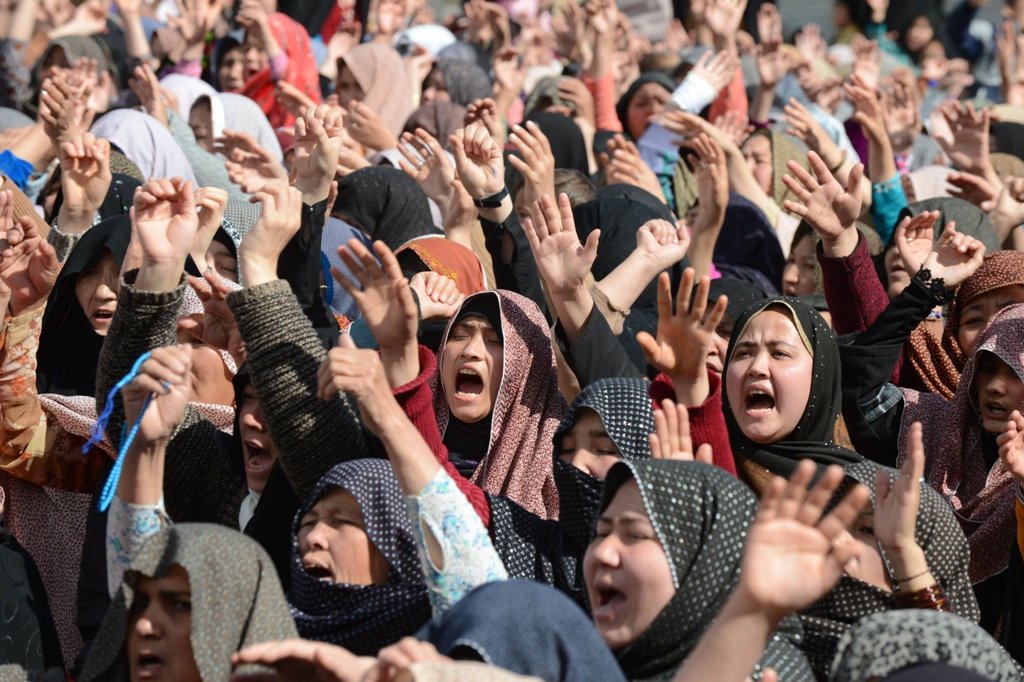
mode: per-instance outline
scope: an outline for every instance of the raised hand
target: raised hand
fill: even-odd
[[[351,137],[365,148],[379,151],[396,147],[397,141],[393,134],[386,128],[378,114],[372,109],[360,101],[352,101],[347,108],[347,119],[346,126]]]
[[[739,29],[747,3],[746,0],[708,0],[704,18],[705,22],[708,27],[717,38],[723,38],[729,36],[735,36]]]
[[[272,669],[275,675],[272,679],[278,682],[360,682],[367,670],[375,664],[375,659],[370,657],[358,657],[341,647],[326,643],[300,639],[263,642],[249,646],[232,655],[232,665],[256,664]],[[253,679],[245,675],[233,675],[233,680]]]
[[[865,133],[877,143],[888,141],[888,135],[884,112],[876,91],[864,80],[854,74],[849,83],[844,84],[844,90],[856,109],[853,119],[861,125]]]
[[[951,172],[947,177],[947,182],[954,187],[950,191],[950,195],[962,199],[980,207],[994,200],[1000,192],[983,177],[972,173],[960,172]]]
[[[596,257],[600,231],[595,229],[588,237],[585,245],[581,245],[576,230],[571,206],[567,194],[560,194],[557,207],[550,196],[545,195],[531,207],[531,216],[523,220],[523,226],[539,271],[551,294],[555,296],[571,293],[583,287],[585,279]]]
[[[524,193],[525,205],[532,205],[544,195],[553,196],[555,192],[555,159],[548,140],[537,124],[529,120],[525,126],[516,125],[509,137],[509,142],[518,150],[519,156],[509,155],[508,161],[524,178],[524,186],[520,191]]]
[[[952,221],[948,223],[940,236],[932,242],[930,251],[922,264],[917,260],[924,249],[911,243],[918,238],[926,240],[932,236],[923,234],[922,222],[916,226],[905,218],[897,227],[897,248],[908,272],[916,274],[921,268],[927,268],[933,277],[943,279],[947,288],[955,288],[978,269],[983,261],[985,247],[980,241],[972,237],[958,233]],[[938,216],[931,220],[932,225]]]
[[[794,42],[804,62],[813,62],[817,60],[826,58],[828,46],[822,35],[821,28],[818,24],[810,23],[812,24],[806,24],[796,37]]]
[[[559,96],[563,101],[572,106],[575,111],[574,120],[578,125],[582,121],[592,129],[596,129],[596,116],[593,96],[585,84],[577,78],[567,77],[562,77],[558,82],[557,88]]]
[[[1015,410],[1005,424],[1002,432],[997,436],[996,441],[999,448],[999,456],[1004,468],[1011,473],[1019,485],[1024,485],[1024,417],[1019,410]]]
[[[608,144],[610,156],[602,155],[605,165],[606,178],[609,184],[622,183],[642,188],[663,202],[666,201],[659,179],[652,169],[644,162],[636,145],[620,134],[616,134]]]
[[[497,104],[493,98],[476,99],[468,105],[463,124],[467,127],[476,122],[482,123],[494,139],[498,141],[504,140],[505,128],[498,110]]]
[[[911,276],[915,275],[932,252],[934,237],[934,225],[941,215],[938,211],[924,211],[915,216],[904,218],[897,226],[895,232],[895,242],[905,270]]]
[[[190,254],[199,268],[206,262],[206,255],[217,231],[221,226],[229,197],[227,191],[218,187],[209,186],[200,188],[196,193],[196,203],[199,208],[198,215],[198,227]]]
[[[224,130],[221,138],[214,140],[214,149],[228,157],[225,164],[230,180],[241,187],[247,193],[254,194],[273,184],[284,186],[288,184],[288,176],[280,162],[248,133],[236,131]]]
[[[959,102],[950,102],[942,106],[941,111],[952,132],[953,138],[952,144],[941,137],[937,138],[943,150],[957,169],[985,176],[991,171],[989,152],[990,148],[989,139],[990,115],[987,110],[976,111],[971,102],[965,106]]]
[[[336,268],[331,269],[335,279],[355,301],[368,328],[376,339],[382,353],[404,352],[410,345],[415,346],[418,326],[418,311],[407,281],[404,277],[394,253],[381,241],[374,242],[373,247],[376,257],[357,239],[350,239],[347,246],[339,247],[338,254],[356,281],[352,281]]]
[[[454,191],[452,184],[455,178],[455,169],[448,155],[437,140],[422,128],[417,128],[415,133],[404,132],[397,148],[405,160],[399,160],[400,168],[417,183],[428,197],[433,200],[442,211],[446,211]]]
[[[846,564],[865,548],[848,531],[869,499],[869,492],[865,486],[856,484],[826,516],[822,516],[834,493],[844,478],[840,466],[830,466],[808,493],[807,489],[815,472],[813,461],[805,460],[800,463],[788,482],[779,476],[774,479],[762,496],[756,519],[749,532],[738,589],[747,600],[779,619],[791,612],[803,609],[831,590],[842,575]]]
[[[695,231],[703,229],[711,229],[714,225],[716,215],[723,218],[728,201],[729,187],[729,178],[727,162],[724,150],[713,138],[705,133],[701,133],[690,139],[688,145],[695,153],[688,155],[696,179],[700,206],[700,216],[693,227]]]
[[[12,316],[38,309],[44,305],[54,285],[61,266],[53,248],[39,232],[35,222],[27,216],[20,217],[17,221],[13,220],[13,200],[10,191],[1,191],[0,196],[0,231],[4,232],[0,246],[0,298],[6,299],[4,308],[9,307]]]
[[[344,115],[342,110],[325,104],[307,110],[305,115],[295,120],[295,133],[294,156],[292,164],[294,186],[302,192],[304,204],[313,205],[327,198],[335,173],[342,144],[343,124]]]
[[[690,237],[686,228],[662,219],[654,219],[645,223],[637,230],[636,239],[637,245],[635,253],[640,254],[651,263],[651,269],[655,272],[660,272],[681,261],[686,254],[690,241]]]
[[[925,456],[920,422],[914,422],[908,434],[908,445],[906,457],[895,480],[891,479],[887,470],[876,471],[876,496],[873,527],[875,535],[888,555],[915,549],[921,551],[916,542],[915,536],[917,515],[920,504],[921,488],[921,478],[924,472]]]
[[[134,228],[133,237],[141,257],[140,271],[135,285],[142,290],[157,292],[170,290],[178,285],[185,261],[193,246],[198,225],[198,218],[195,205],[195,194],[191,182],[178,178],[160,180],[151,180],[136,192],[130,215]]]
[[[192,347],[188,344],[156,348],[142,366],[138,375],[122,391],[126,422],[134,424],[151,393],[153,398],[142,417],[134,448],[144,450],[156,444],[166,443],[182,420],[191,396],[191,385]]]
[[[228,351],[240,365],[244,355],[244,345],[234,315],[227,303],[227,295],[233,290],[228,281],[211,271],[206,271],[202,278],[189,277],[189,282],[202,302],[204,312],[185,318],[179,319],[178,325],[181,330],[186,332],[210,347],[220,350]]]
[[[853,77],[860,80],[869,89],[877,92],[880,83],[881,67],[881,52],[877,41],[867,39],[860,35],[856,35],[850,43],[854,53]]]
[[[334,400],[342,391],[356,398],[363,424],[370,432],[379,437],[384,435],[389,416],[396,413],[403,414],[392,393],[398,385],[391,384],[380,354],[372,349],[357,349],[350,335],[342,334],[336,347],[330,350],[318,371],[318,398],[327,401]]]
[[[741,147],[753,131],[754,127],[750,125],[746,116],[736,111],[731,110],[715,119],[713,127],[719,131],[723,135],[737,148]]]
[[[465,298],[454,281],[444,275],[431,271],[417,273],[410,278],[409,285],[418,295],[420,313],[423,319],[443,320],[449,318],[456,313]]]
[[[133,77],[129,79],[129,86],[147,113],[166,127],[168,126],[168,118],[163,99],[163,92],[158,79],[150,67],[146,63],[135,67]]]
[[[81,233],[90,228],[94,217],[102,204],[113,178],[109,166],[110,146],[109,141],[95,138],[90,132],[65,137],[58,147],[58,158],[62,167],[61,182],[63,201],[58,218],[59,228],[66,233]]]
[[[1016,227],[1024,223],[1024,204],[1021,200],[1024,193],[1024,178],[1018,178],[1008,175],[1004,180],[1004,186],[999,192],[998,196],[980,204],[981,209],[986,211],[996,230],[997,236],[1000,240],[1005,240]]]
[[[467,126],[453,134],[450,139],[459,177],[463,185],[474,199],[478,199],[496,194],[504,187],[504,164],[500,147],[483,124],[478,122]]]
[[[789,127],[786,132],[801,140],[812,150],[819,154],[829,168],[838,168],[844,159],[842,151],[804,105],[795,99],[791,99],[785,106],[785,118]]]
[[[44,80],[40,93],[39,116],[47,135],[56,147],[61,141],[87,132],[92,122],[95,113],[89,106],[94,83],[90,82],[77,90],[70,85],[64,72],[53,69],[50,76]]]
[[[711,464],[713,460],[712,446],[707,443],[702,444],[695,452],[693,448],[689,425],[688,411],[685,405],[676,403],[666,398],[654,413],[655,431],[648,436],[652,459],[695,461]]]
[[[676,298],[675,313],[672,309],[671,283],[667,272],[659,275],[657,296],[658,310],[658,323],[655,336],[643,331],[637,335],[637,340],[650,366],[669,375],[675,389],[678,402],[688,407],[698,407],[704,403],[710,392],[706,363],[714,344],[715,330],[724,316],[728,298],[721,295],[709,312],[707,311],[710,282],[709,277],[701,277],[691,304],[695,272],[691,267],[684,271]]]
[[[304,116],[309,109],[314,109],[318,106],[314,101],[299,88],[285,81],[282,80],[277,82],[275,89],[275,99],[288,111],[297,118]]]
[[[850,173],[845,190],[831,173],[823,160],[817,153],[810,151],[807,157],[814,172],[813,176],[794,161],[787,162],[788,173],[782,179],[793,194],[796,200],[786,200],[783,205],[786,210],[805,219],[821,237],[825,249],[834,250],[846,241],[852,240],[855,247],[857,238],[855,223],[861,212],[862,202],[859,186],[863,175],[863,164],[857,164]]]
[[[284,248],[301,227],[303,198],[300,191],[295,187],[270,185],[252,196],[251,202],[262,204],[261,217],[243,239],[239,249],[239,260],[243,286],[250,287],[277,279],[277,266],[279,257]]]
[[[406,677],[402,674],[416,663],[425,662],[453,662],[451,658],[441,655],[433,644],[428,641],[420,641],[413,637],[405,637],[398,642],[380,650],[377,656],[378,663],[364,678],[362,682],[395,682]]]

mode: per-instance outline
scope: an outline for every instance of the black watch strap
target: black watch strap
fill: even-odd
[[[474,198],[473,201],[474,205],[478,208],[499,208],[502,202],[509,194],[507,187],[503,187],[500,191],[492,195],[480,198]]]

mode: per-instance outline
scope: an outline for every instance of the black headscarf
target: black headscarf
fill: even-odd
[[[119,173],[113,173],[110,186],[98,211],[99,222],[115,217],[128,214],[133,203],[135,190],[142,186],[141,182],[130,176]],[[59,189],[52,210],[52,216],[57,216],[63,203],[63,190]]]
[[[475,100],[491,97],[491,84],[486,72],[476,64],[462,60],[446,57],[442,57],[437,60],[435,68],[439,69],[443,75],[446,90],[452,102],[466,107]]]
[[[38,353],[37,390],[41,393],[90,396],[95,394],[96,372],[103,337],[96,333],[76,297],[75,286],[79,276],[99,263],[105,251],[112,255],[116,266],[120,268],[129,245],[131,234],[130,220],[128,215],[119,215],[102,222],[90,229],[73,248],[60,272],[48,299],[43,319]]]
[[[846,465],[862,461],[862,455],[835,444],[833,437],[834,428],[842,407],[839,347],[834,333],[818,312],[800,300],[790,297],[778,297],[763,301],[748,309],[736,322],[729,344],[722,374],[726,377],[737,342],[752,319],[769,307],[779,307],[790,314],[801,336],[808,346],[813,358],[811,393],[804,412],[792,433],[783,440],[768,444],[759,444],[746,437],[741,430],[730,408],[728,390],[722,392],[723,408],[733,451],[763,467],[776,475],[789,476],[801,459],[809,458],[819,465],[839,464]]]
[[[4,635],[0,639],[0,670],[6,665],[19,665],[32,675],[52,668],[64,669],[63,659],[44,584],[33,558],[3,526],[0,518],[0,612],[3,618]]]
[[[750,489],[737,479],[719,468],[701,463],[664,460],[624,461],[612,467],[607,480],[601,510],[606,509],[621,486],[630,480],[636,480],[648,516],[667,558],[676,593],[651,624],[635,641],[615,653],[621,668],[631,680],[667,676],[683,662],[721,610],[738,582],[746,536],[756,514],[757,501]],[[772,640],[760,662],[763,666],[772,665],[784,680],[812,680],[809,665],[793,644],[781,635]],[[786,635],[799,633],[799,627],[791,618],[785,625]]]
[[[1012,122],[999,122],[993,121],[990,125],[991,149],[992,153],[1006,153],[1024,160],[1024,124]]]
[[[525,120],[536,123],[548,140],[551,147],[557,169],[573,169],[589,176],[589,165],[585,140],[581,131],[574,121],[565,115],[543,111],[534,111]]]
[[[333,643],[360,655],[375,655],[378,650],[412,634],[430,619],[431,611],[418,555],[416,542],[400,488],[389,463],[385,460],[361,459],[338,464],[320,480],[295,517],[292,534],[292,589],[289,595],[289,604],[300,635],[304,638]],[[383,585],[360,586],[323,581],[308,574],[303,567],[298,542],[298,532],[302,517],[327,493],[335,488],[345,489],[354,497],[362,512],[366,534],[390,566],[389,582]]]
[[[779,289],[786,260],[775,232],[763,213],[751,202],[737,194],[730,194],[722,230],[714,248],[713,261],[721,271],[721,266],[740,266],[759,271],[775,289]]]
[[[711,281],[708,299],[711,302],[717,301],[720,296],[725,295],[728,301],[725,315],[718,328],[719,334],[725,338],[730,337],[737,321],[745,310],[755,304],[768,298],[767,294],[761,289],[747,281],[728,277],[721,277]]]
[[[416,183],[398,168],[379,166],[360,169],[346,176],[339,182],[335,210],[349,223],[361,229],[373,239],[382,241],[393,251],[415,237],[436,233],[427,197]]]
[[[621,96],[616,105],[616,113],[623,129],[623,134],[628,138],[633,138],[628,128],[628,106],[641,87],[649,83],[656,83],[664,88],[670,94],[675,90],[676,86],[672,79],[664,73],[651,71],[641,74],[629,87],[625,93]]]

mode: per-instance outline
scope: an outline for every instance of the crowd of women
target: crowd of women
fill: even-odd
[[[809,26],[770,3],[724,0],[677,2],[672,22],[632,22],[612,0],[470,0],[451,15],[424,0],[175,0],[0,0],[0,596],[0,680],[307,680],[377,682],[397,680],[698,681],[1022,680],[1024,668],[1024,1],[1005,0],[998,25],[981,17],[986,0],[961,0],[948,14],[934,1],[835,0],[833,27]]]

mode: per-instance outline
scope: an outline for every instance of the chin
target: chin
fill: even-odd
[[[475,406],[458,406],[454,408],[449,404],[449,410],[452,416],[456,417],[460,421],[467,424],[473,424],[482,421],[491,415],[490,409],[485,410],[481,407]]]

